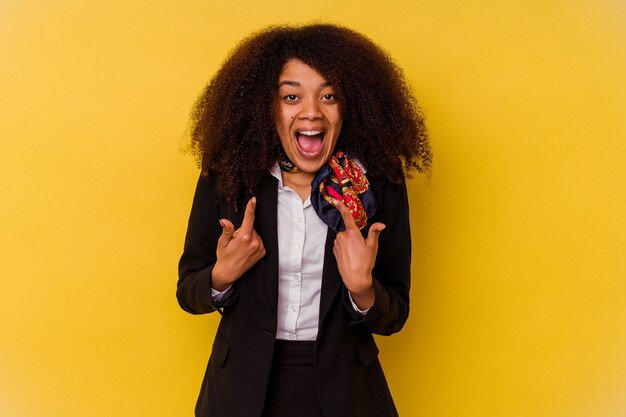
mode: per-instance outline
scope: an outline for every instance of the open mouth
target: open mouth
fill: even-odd
[[[324,130],[300,130],[295,133],[298,152],[305,158],[310,159],[316,158],[322,154],[325,134]]]

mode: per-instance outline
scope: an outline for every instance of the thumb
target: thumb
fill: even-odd
[[[384,230],[386,226],[382,223],[378,222],[373,224],[372,224],[368,232],[368,236],[366,241],[369,246],[377,248],[378,244],[378,240],[380,233]]]
[[[226,219],[220,219],[219,221],[222,228],[222,233],[218,241],[218,246],[222,247],[227,246],[231,239],[232,239],[233,235],[235,229],[233,223]]]

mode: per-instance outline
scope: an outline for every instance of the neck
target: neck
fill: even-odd
[[[292,173],[281,170],[283,185],[295,190],[304,202],[309,196],[311,192],[311,184],[316,174],[303,172]]]

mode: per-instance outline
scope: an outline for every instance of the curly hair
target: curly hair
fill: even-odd
[[[261,178],[268,173],[282,155],[282,150],[275,124],[279,75],[289,59],[298,59],[317,71],[335,88],[344,122],[335,148],[361,161],[368,171],[368,176],[383,177],[394,183],[401,182],[404,174],[409,175],[410,171],[426,172],[430,170],[432,156],[423,114],[406,82],[402,71],[384,51],[363,35],[347,28],[329,24],[314,24],[302,26],[272,26],[247,37],[236,46],[196,101],[191,116],[191,147],[205,176],[217,173],[217,192],[234,204],[244,189],[253,194]]]

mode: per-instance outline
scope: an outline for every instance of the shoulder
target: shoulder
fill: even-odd
[[[409,208],[407,189],[404,177],[401,182],[397,183],[392,182],[385,178],[374,177],[369,179],[371,188],[375,198],[377,207],[375,216],[372,219],[372,223],[377,222],[383,222],[388,228],[387,232],[380,236],[389,235],[393,225],[398,225],[402,229],[408,228]]]
[[[407,192],[406,181],[404,177],[398,182],[393,182],[386,178],[382,177],[373,177],[368,179],[371,188],[379,204],[387,202],[391,202],[401,200],[406,196]]]
[[[197,192],[202,192],[209,193],[218,201],[222,204],[228,205],[230,201],[227,194],[224,189],[225,184],[224,182],[225,176],[216,172],[201,171],[197,185]],[[237,207],[242,203],[246,203],[253,196],[259,197],[259,190],[261,190],[277,186],[277,179],[272,174],[272,172],[267,172],[260,176],[256,189],[251,193],[246,190],[241,190],[235,200]]]

